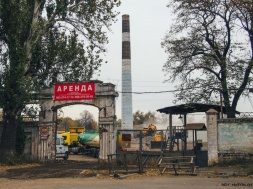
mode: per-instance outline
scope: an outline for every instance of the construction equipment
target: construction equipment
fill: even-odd
[[[161,133],[158,133],[154,134],[153,142],[154,141],[162,141],[163,139],[163,135]]]
[[[157,130],[157,127],[155,125],[151,124],[148,127],[143,129],[142,132],[142,134],[143,138],[148,146],[149,142],[150,142],[150,147],[153,148],[163,148],[164,145],[165,147],[166,142],[164,141],[165,137],[164,139],[164,133],[161,131]]]
[[[83,146],[84,153],[88,153],[93,157],[99,157],[99,131],[86,131],[82,133],[81,132],[78,136],[78,139],[79,143],[83,145]]]
[[[157,127],[155,125],[151,124],[146,128],[143,128],[142,133],[143,137],[152,137],[150,138],[151,142],[151,143],[155,143],[163,141],[163,133],[157,131]]]
[[[143,128],[142,134],[145,136],[152,136],[155,132],[157,129],[157,127],[155,125],[151,124],[146,128]]]
[[[69,129],[69,132],[65,132],[61,133],[61,135],[64,139],[64,143],[67,147],[68,145],[68,152],[71,153],[71,152],[75,154],[82,153],[83,153],[83,146],[79,143],[78,139],[78,135],[83,132],[84,132],[85,129],[83,128],[77,127],[73,127]]]

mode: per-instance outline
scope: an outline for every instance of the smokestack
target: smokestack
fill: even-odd
[[[124,131],[124,129],[129,130],[133,130],[133,121],[132,102],[132,89],[131,68],[131,58],[130,37],[130,26],[129,15],[122,15],[122,122],[121,127]]]

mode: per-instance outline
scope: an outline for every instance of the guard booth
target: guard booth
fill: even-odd
[[[158,112],[168,114],[169,116],[169,125],[167,129],[169,133],[168,140],[168,147],[162,152],[166,155],[174,154],[184,156],[189,156],[196,155],[196,165],[200,167],[207,166],[208,164],[208,153],[206,145],[202,139],[198,137],[200,132],[205,132],[207,136],[207,126],[203,123],[187,123],[187,115],[191,113],[203,112],[207,112],[208,110],[213,109],[221,113],[221,112],[226,113],[225,107],[223,106],[208,104],[192,103],[184,104],[173,106],[162,108],[157,110]],[[179,127],[173,126],[173,115],[179,115],[180,118],[182,118],[183,126]],[[176,148],[174,147],[176,143]],[[178,146],[180,143],[180,147]]]
[[[186,123],[185,129],[186,131],[191,132],[192,132],[192,147],[194,150],[194,152],[201,150],[202,146],[203,148],[203,143],[202,139],[198,139],[198,133],[202,131],[207,131],[206,125],[203,123],[188,123],[187,125]]]
[[[188,135],[192,134],[192,149],[194,153],[194,154],[196,157],[196,165],[199,165],[197,166],[202,167],[207,166],[208,159],[207,154],[207,132],[207,128],[205,124],[203,123],[188,123],[187,125],[186,123],[185,129],[188,133]],[[191,149],[190,147],[191,145],[189,140],[188,147],[189,148]],[[203,140],[204,139],[206,140]]]

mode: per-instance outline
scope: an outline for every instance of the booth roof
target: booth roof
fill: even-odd
[[[189,104],[184,104],[173,106],[163,108],[156,110],[161,113],[172,114],[183,114],[199,112],[206,112],[210,109],[213,109],[219,112],[221,112],[221,106],[219,105],[206,104],[194,103],[187,103]],[[226,114],[226,110],[224,106],[222,108],[224,114]],[[236,111],[237,114],[241,113],[237,111]]]

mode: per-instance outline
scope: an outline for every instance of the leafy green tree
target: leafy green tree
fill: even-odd
[[[240,97],[247,94],[246,88],[248,88],[252,82],[253,51],[253,14],[252,9],[253,5],[253,1],[245,0],[174,0],[170,2],[169,7],[173,9],[173,13],[176,15],[176,19],[170,30],[166,35],[162,42],[162,46],[168,54],[168,58],[163,68],[164,72],[169,74],[168,81],[181,81],[176,87],[179,92],[175,92],[177,101],[211,103],[219,103],[220,99],[220,95],[226,109],[227,117],[231,118],[235,117],[235,111]]]
[[[0,107],[3,108],[3,129],[0,146],[0,162],[15,156],[16,151],[15,147],[17,126],[19,125],[21,113],[25,108],[25,104],[37,99],[36,95],[39,91],[52,85],[57,82],[64,82],[85,81],[89,80],[102,63],[100,54],[105,51],[103,45],[107,43],[107,39],[106,32],[115,20],[118,13],[114,11],[114,8],[120,5],[120,0],[17,0],[0,0]]]
[[[155,123],[156,121],[156,114],[151,112],[150,111],[146,113],[142,112],[139,110],[137,110],[133,115],[133,123],[134,125],[145,124],[143,123],[150,122]]]
[[[121,128],[121,124],[122,120],[121,119],[117,119],[116,124],[118,128]]]

